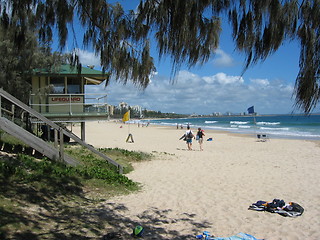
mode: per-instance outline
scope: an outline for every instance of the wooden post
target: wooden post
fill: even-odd
[[[14,123],[14,118],[15,106],[13,103],[11,107],[12,116],[12,120]]]
[[[58,130],[56,129],[54,129],[54,145],[56,149],[58,146]]]
[[[2,139],[1,141],[2,137],[2,131],[0,131],[0,152],[2,149]],[[0,96],[0,119],[2,117],[1,114],[2,110],[1,103],[1,93]]]
[[[71,98],[72,100],[71,95],[71,94],[68,95],[69,99],[69,114],[71,117],[72,113],[72,103]]]
[[[63,137],[64,135],[62,129],[63,128],[59,128],[60,138],[60,147],[59,156],[59,160],[62,162],[64,162],[64,143],[63,139],[64,141]]]
[[[47,129],[46,127],[48,139],[46,140],[51,141],[51,126],[49,125],[47,125]]]
[[[118,169],[119,174],[123,174],[123,167],[124,166],[120,165],[119,164]]]
[[[85,122],[81,122],[81,140],[85,142]]]
[[[2,117],[2,98],[0,94],[0,117]]]

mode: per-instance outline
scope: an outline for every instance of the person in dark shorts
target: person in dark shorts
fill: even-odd
[[[204,131],[200,128],[198,128],[198,133],[197,131],[196,139],[198,142],[200,147],[200,151],[203,151],[203,146],[202,148],[203,140],[203,136],[205,136]]]
[[[184,138],[186,142],[188,149],[188,150],[192,150],[192,139],[195,138],[195,137],[191,129],[190,128],[189,124],[187,127],[187,131],[185,133],[180,139],[180,140]]]

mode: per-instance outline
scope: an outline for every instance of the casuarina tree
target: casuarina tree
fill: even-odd
[[[246,61],[244,70],[258,62],[263,61],[278,50],[280,46],[291,41],[298,41],[300,45],[300,70],[296,78],[295,90],[294,95],[297,107],[301,108],[307,113],[314,109],[319,101],[320,95],[319,81],[320,67],[320,20],[320,0],[172,0],[141,0],[137,9],[125,12],[120,4],[111,4],[106,0],[7,0],[1,2],[1,10],[2,14],[1,25],[5,28],[15,26],[16,31],[14,43],[19,47],[25,44],[25,31],[30,25],[37,30],[40,42],[51,42],[54,31],[58,33],[60,46],[64,47],[70,33],[76,38],[82,39],[85,45],[91,47],[100,55],[101,65],[104,71],[108,71],[120,81],[125,82],[130,81],[143,88],[147,86],[150,80],[150,76],[155,69],[153,58],[150,53],[150,45],[151,39],[156,41],[159,57],[169,56],[173,59],[172,73],[176,72],[182,64],[186,64],[190,67],[207,62],[219,45],[219,39],[223,19],[227,20],[230,24],[236,49],[246,54]],[[83,36],[75,35],[74,26],[77,22],[83,29]]]

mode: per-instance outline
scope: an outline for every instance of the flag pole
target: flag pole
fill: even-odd
[[[258,136],[256,134],[257,127],[256,122],[256,113],[253,113],[254,125],[254,137]]]
[[[254,110],[254,106],[252,106],[248,108],[248,110],[247,108],[248,114],[252,114],[253,116],[254,130],[254,137],[258,136],[256,134],[256,112]]]
[[[128,136],[126,140],[126,142],[134,143],[132,142],[134,142],[132,134],[130,132],[130,123],[128,123]],[[128,122],[130,119],[130,110],[128,110],[124,115],[122,120],[123,120],[124,123]]]

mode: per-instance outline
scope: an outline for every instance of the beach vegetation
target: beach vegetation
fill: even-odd
[[[131,172],[133,169],[132,163],[150,160],[153,158],[153,155],[151,154],[138,151],[131,151],[123,149],[117,148],[99,148],[98,151],[104,154],[123,166],[123,173],[125,174]],[[70,146],[70,145],[66,147],[66,153],[72,156],[79,161],[87,166],[92,166],[96,167],[113,169],[116,173],[117,170],[115,166],[110,164],[98,156],[97,156],[87,149],[83,147],[79,146]]]
[[[2,130],[0,130],[0,142],[3,142],[14,145],[25,145],[22,141],[16,138],[9,134],[8,134]]]
[[[0,156],[0,239],[37,239],[41,236],[47,239],[67,239],[72,238],[83,239],[84,234],[90,232],[91,236],[101,237],[109,223],[107,215],[103,218],[98,210],[103,208],[102,202],[107,200],[111,196],[127,194],[140,189],[139,183],[133,181],[124,175],[119,174],[113,166],[93,155],[80,146],[67,146],[66,152],[81,161],[80,165],[75,167],[66,165],[60,162],[50,160],[46,158],[39,159],[25,154],[4,154]],[[99,149],[110,156],[124,163],[126,172],[132,171],[132,162],[150,160],[153,155],[119,149]]]
[[[58,34],[58,42],[61,49],[66,46],[68,35],[74,31],[73,23],[77,22],[81,25],[83,36],[74,35],[75,40],[82,38],[85,47],[93,48],[99,57],[104,72],[108,72],[120,82],[126,84],[129,80],[142,89],[146,88],[150,82],[150,77],[156,71],[153,58],[151,54],[151,43],[155,40],[159,58],[170,56],[172,63],[172,77],[183,64],[191,67],[208,62],[219,46],[220,36],[222,29],[222,19],[226,19],[229,23],[232,30],[232,36],[235,43],[235,49],[246,55],[246,62],[243,71],[256,64],[264,61],[278,50],[282,45],[295,40],[300,46],[299,71],[296,78],[294,95],[297,107],[308,113],[318,104],[320,97],[319,75],[320,69],[320,50],[319,0],[306,0],[302,1],[292,0],[267,0],[263,1],[249,0],[234,1],[226,0],[222,1],[188,0],[142,0],[135,10],[125,11],[119,3],[111,4],[109,0],[55,1],[25,1],[10,0],[1,2],[1,10],[0,33],[2,45],[1,52],[3,56],[12,56],[16,53],[17,58],[1,58],[3,62],[13,62],[20,60],[25,64],[5,64],[7,72],[16,73],[13,77],[23,82],[21,74],[32,67],[29,63],[33,63],[34,55],[38,51],[33,51],[38,42],[41,46],[46,46],[45,56],[50,55],[48,46],[52,44],[54,33]],[[81,64],[75,51],[69,59],[72,64]],[[15,84],[12,89],[25,89],[23,85]]]

